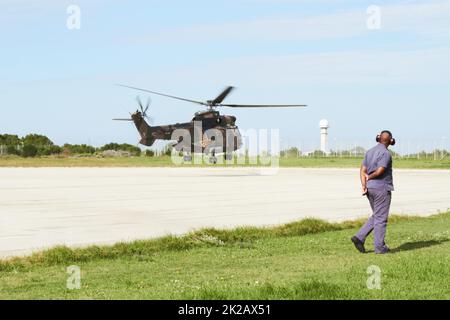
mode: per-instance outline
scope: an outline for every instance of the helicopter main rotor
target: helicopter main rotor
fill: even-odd
[[[216,98],[212,100],[208,100],[204,102],[195,100],[188,99],[153,91],[149,90],[121,84],[116,84],[119,86],[150,93],[179,100],[193,103],[205,106],[210,110],[219,107],[244,108],[265,108],[282,107],[280,108],[289,107],[306,107],[306,105],[300,104],[290,104],[282,105],[272,104],[268,105],[258,104],[253,105],[245,104],[222,104],[223,100],[235,89],[233,86],[229,86],[222,91]],[[142,106],[139,101],[142,110]]]

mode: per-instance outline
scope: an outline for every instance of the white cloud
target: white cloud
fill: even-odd
[[[218,61],[176,71],[170,74],[170,77],[175,77],[180,81],[186,80],[190,82],[211,77],[211,70],[214,70],[214,75],[224,83],[236,83],[235,79],[239,79],[239,85],[253,86],[251,85],[264,86],[305,85],[449,85],[450,66],[447,61],[450,56],[450,47],[436,49],[414,50],[399,52],[342,52],[315,54],[303,54],[280,56],[265,56],[244,58],[232,60]]]
[[[366,28],[366,21],[368,17],[365,6],[359,10],[344,11],[313,16],[301,16],[292,14],[287,17],[274,17],[245,21],[237,21],[219,24],[189,26],[176,28],[168,30],[160,30],[146,39],[153,42],[174,42],[201,43],[219,41],[298,41],[353,37],[374,32]],[[431,36],[450,36],[450,1],[429,1],[418,3],[408,3],[397,5],[391,5],[381,6],[382,30],[390,32],[410,32],[418,35]]]
[[[382,18],[384,27],[389,31],[400,31],[413,32],[419,35],[425,35],[450,36],[450,1],[428,1],[428,2],[390,6],[382,7]]]

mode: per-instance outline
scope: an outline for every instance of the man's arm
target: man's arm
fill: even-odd
[[[390,153],[388,152],[384,152],[386,153],[381,154],[380,158],[379,158],[377,163],[378,167],[378,169],[374,172],[368,176],[368,180],[371,180],[376,179],[383,175],[386,171],[386,170],[392,161],[392,157]]]
[[[386,168],[384,167],[379,167],[376,171],[369,175],[368,174],[367,181],[370,180],[376,179],[381,176],[386,172]]]
[[[363,195],[366,195],[367,193],[367,184],[368,176],[367,167],[362,164],[360,170],[360,177],[362,188]]]

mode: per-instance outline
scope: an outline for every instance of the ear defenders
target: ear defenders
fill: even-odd
[[[380,134],[376,136],[376,142],[380,142],[381,138],[381,135],[385,133],[388,133],[389,134],[391,138],[390,143],[390,145],[394,146],[396,144],[396,140],[393,137],[392,133],[390,131],[386,130],[385,130],[380,133]]]

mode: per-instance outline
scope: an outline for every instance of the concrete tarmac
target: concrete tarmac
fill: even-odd
[[[370,213],[368,200],[361,196],[358,169],[316,169],[282,168],[273,176],[257,168],[0,168],[0,257],[27,254],[35,250],[63,244],[73,246],[93,244],[103,244],[149,238],[170,234],[180,234],[203,227],[228,228],[245,225],[271,225],[289,222],[308,217],[313,217],[334,221],[368,217]],[[393,195],[392,212],[399,214],[429,215],[450,209],[450,170],[395,170],[396,190]]]

